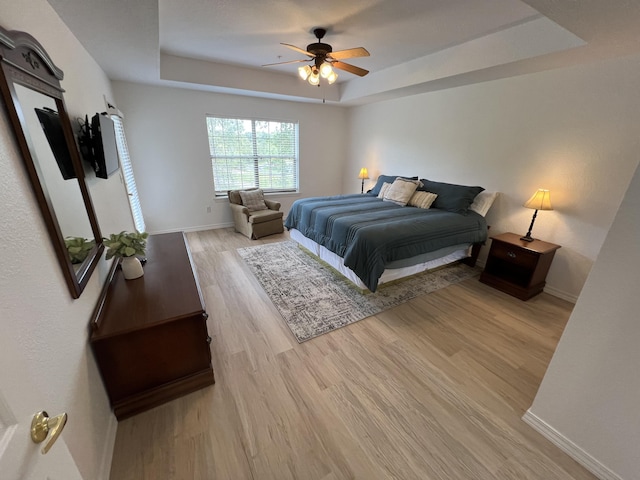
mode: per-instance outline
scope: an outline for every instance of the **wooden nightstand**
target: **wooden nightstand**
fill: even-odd
[[[490,238],[492,238],[492,243],[485,267],[480,277],[480,281],[523,300],[527,300],[543,291],[546,277],[556,251],[560,246],[552,243],[536,240],[529,242],[520,240],[521,235],[513,233],[504,233]]]

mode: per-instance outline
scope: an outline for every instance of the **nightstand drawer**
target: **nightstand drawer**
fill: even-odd
[[[535,254],[514,246],[494,240],[491,249],[491,255],[496,258],[524,267],[531,268],[535,267],[539,257],[539,255]]]

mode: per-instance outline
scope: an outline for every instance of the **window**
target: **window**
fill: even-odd
[[[119,115],[109,115],[115,124],[116,140],[117,148],[126,188],[135,228],[139,232],[144,232],[146,228],[139,199],[132,167],[127,144],[122,119]]]
[[[227,190],[257,187],[267,192],[298,192],[298,123],[256,119],[243,119],[207,116],[207,127],[216,196],[226,196]]]

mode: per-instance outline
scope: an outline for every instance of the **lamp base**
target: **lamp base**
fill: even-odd
[[[522,241],[531,242],[535,239],[531,237],[531,234],[537,214],[538,210],[536,209],[533,214],[531,223],[527,232],[526,235],[520,238]]]

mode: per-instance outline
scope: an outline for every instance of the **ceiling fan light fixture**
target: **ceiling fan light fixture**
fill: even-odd
[[[298,68],[299,75],[303,80],[307,80],[307,78],[311,75],[312,71],[310,66],[306,65]]]
[[[262,65],[266,67],[301,62],[314,62],[298,68],[298,75],[305,81],[314,86],[319,86],[321,81],[320,77],[324,78],[330,86],[337,81],[338,76],[335,72],[336,69],[343,71],[362,77],[368,74],[368,70],[343,62],[344,59],[359,57],[368,57],[370,54],[364,47],[358,47],[335,51],[331,45],[321,41],[327,32],[326,28],[316,28],[312,31],[317,38],[317,42],[307,45],[306,50],[290,44],[284,43],[280,44],[284,46],[306,56],[306,59],[292,60]]]
[[[325,79],[329,77],[333,72],[333,70],[331,64],[327,62],[323,62],[320,67],[320,75]]]
[[[308,79],[308,81],[311,85],[315,86],[319,85],[320,81],[320,77],[318,71],[316,70],[314,70],[311,74]]]

